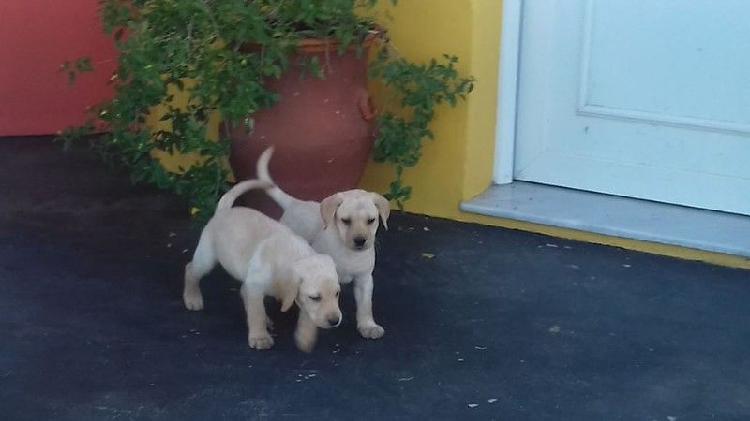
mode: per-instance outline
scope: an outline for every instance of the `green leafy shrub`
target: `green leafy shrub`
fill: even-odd
[[[307,38],[329,38],[338,42],[338,54],[356,47],[360,52],[363,41],[380,30],[363,10],[374,6],[378,0],[101,0],[101,14],[105,29],[113,38],[119,53],[119,62],[112,79],[115,94],[112,99],[94,108],[87,126],[68,129],[61,137],[66,141],[74,141],[95,130],[104,132],[91,143],[108,162],[128,168],[133,182],[149,183],[174,192],[188,201],[194,216],[203,221],[212,215],[218,196],[227,190],[229,139],[210,140],[208,134],[209,118],[217,113],[224,122],[242,122],[252,131],[252,113],[272,106],[279,100],[278,95],[266,88],[265,80],[280,77],[291,66],[303,66],[318,77],[326,77],[315,58],[300,62],[289,62],[300,40]],[[410,197],[411,188],[403,185],[401,178],[404,169],[416,165],[420,157],[423,140],[433,138],[429,128],[437,106],[444,103],[454,106],[472,90],[473,80],[460,76],[455,68],[458,58],[448,55],[425,64],[413,64],[396,55],[384,36],[382,46],[371,66],[371,76],[382,79],[398,109],[384,109],[378,116],[374,160],[394,165],[396,176],[386,195],[400,206]],[[192,154],[201,157],[192,165],[177,172],[165,170],[154,151],[171,154]],[[72,82],[79,73],[93,70],[90,60],[85,58],[63,64],[61,68]],[[169,129],[155,129],[146,123],[158,106],[166,110],[161,117]],[[180,107],[173,104],[176,92],[187,97],[187,103]]]

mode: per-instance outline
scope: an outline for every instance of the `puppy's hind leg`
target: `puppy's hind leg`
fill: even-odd
[[[183,295],[184,304],[188,310],[195,311],[203,310],[203,299],[199,284],[202,277],[212,270],[216,263],[216,259],[214,253],[210,240],[204,230],[202,234],[193,256],[193,260],[186,265],[185,270],[185,279]]]

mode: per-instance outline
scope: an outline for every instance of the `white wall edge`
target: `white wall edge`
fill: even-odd
[[[503,0],[501,42],[501,50],[499,66],[498,102],[495,134],[496,140],[493,181],[497,184],[505,184],[513,182],[515,149],[518,83],[519,60],[521,36],[522,0]]]

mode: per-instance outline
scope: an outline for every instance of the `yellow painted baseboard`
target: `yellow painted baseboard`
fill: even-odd
[[[699,261],[721,266],[743,269],[750,269],[750,259],[745,257],[704,251],[677,246],[638,240],[634,240],[563,228],[549,226],[501,218],[492,217],[462,212],[457,220],[465,222],[525,231],[566,239],[605,245],[652,254],[663,255],[686,260]]]

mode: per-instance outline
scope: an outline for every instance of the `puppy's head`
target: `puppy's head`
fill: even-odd
[[[344,192],[337,193],[321,201],[321,214],[326,228],[333,227],[336,231],[341,241],[346,247],[356,251],[367,250],[373,246],[380,219],[386,229],[390,210],[389,201],[380,195],[362,190],[352,190]]]
[[[338,301],[340,290],[335,264],[331,257],[327,255],[316,254],[296,261],[293,265],[293,271],[294,280],[286,290],[282,292],[282,311],[287,311],[291,306],[293,302],[297,303],[301,311],[305,312],[317,327],[324,328],[336,327],[341,323],[342,314],[339,308]]]

